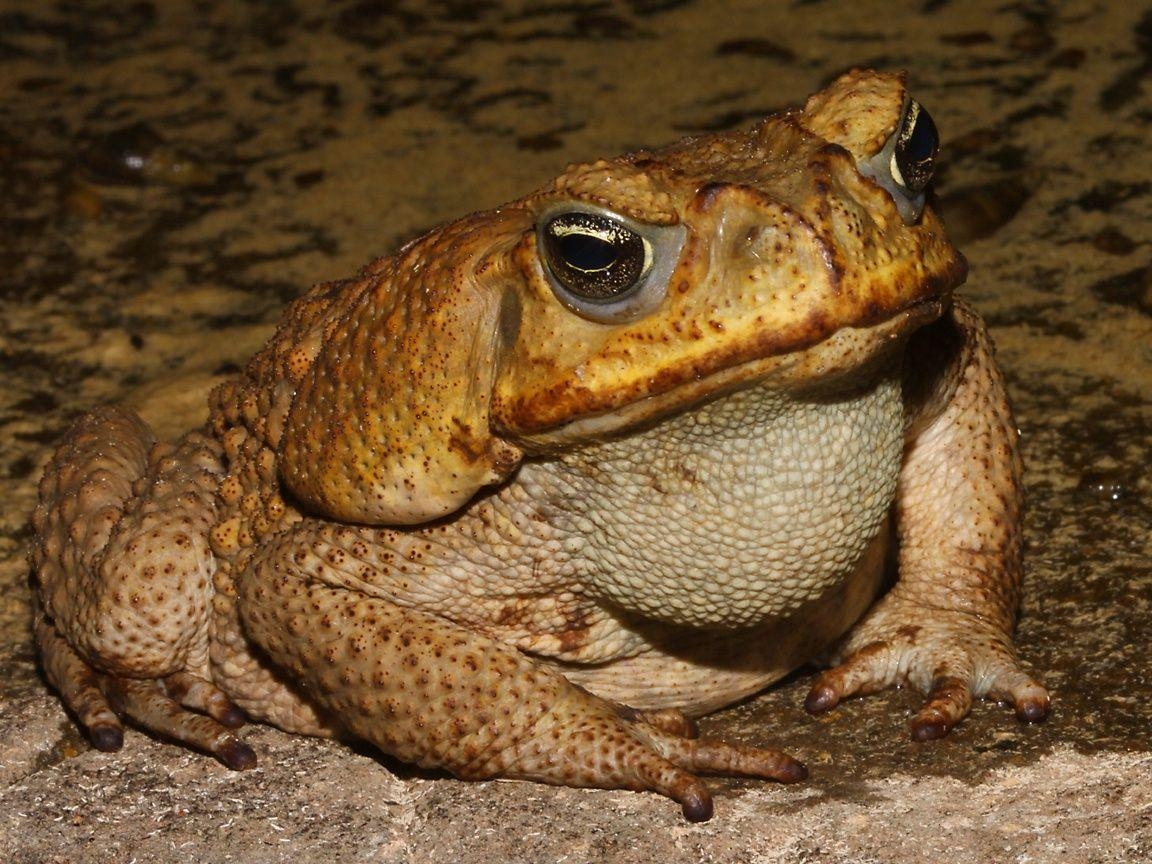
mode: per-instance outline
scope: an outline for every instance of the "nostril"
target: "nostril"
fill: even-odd
[[[806,245],[806,239],[788,226],[773,222],[769,224],[757,224],[750,227],[744,232],[744,239],[739,251],[755,258],[765,264],[774,264],[781,266],[791,263],[800,248]]]
[[[775,269],[784,264],[787,256],[786,243],[781,231],[774,226],[757,225],[748,228],[744,235],[744,240],[739,251],[742,255],[752,260],[755,273],[768,269]]]
[[[746,252],[759,260],[763,260],[762,249],[762,240],[765,233],[765,229],[759,226],[753,226],[746,231],[743,244]]]

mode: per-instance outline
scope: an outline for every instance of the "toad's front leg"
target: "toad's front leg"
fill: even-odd
[[[306,522],[256,554],[238,580],[240,617],[247,635],[296,680],[311,699],[340,719],[347,730],[406,762],[445,769],[466,780],[501,777],[575,786],[657,791],[680,802],[686,819],[700,821],[712,816],[711,794],[693,772],[753,776],[793,782],[807,775],[803,764],[778,752],[688,737],[689,725],[674,712],[640,713],[595,696],[511,647],[428,614],[321,581],[301,566],[298,552],[331,528]]]
[[[1021,581],[1022,466],[1017,450],[1016,431],[984,323],[969,305],[957,301],[946,317],[915,335],[906,358],[910,425],[895,514],[899,539],[899,581],[849,635],[840,652],[842,663],[817,678],[806,703],[813,713],[830,709],[844,697],[907,682],[927,693],[927,699],[912,721],[912,736],[919,740],[939,738],[968,714],[973,697],[988,697],[1011,704],[1021,721],[1034,722],[1045,719],[1049,705],[1048,691],[1021,668],[1011,640]]]

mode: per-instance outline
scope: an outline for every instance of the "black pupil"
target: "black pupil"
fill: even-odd
[[[572,267],[590,274],[610,268],[618,258],[618,251],[614,245],[600,237],[581,233],[567,233],[554,238],[557,250],[564,260]]]
[[[621,299],[641,284],[646,262],[645,244],[642,237],[626,225],[605,215],[582,212],[572,212],[555,216],[547,222],[542,233],[544,259],[555,280],[571,295],[591,303],[607,303]]]
[[[939,142],[937,129],[930,115],[917,104],[912,102],[906,114],[905,123],[898,141],[895,155],[907,188],[917,193],[925,189],[931,178],[934,167],[934,161]]]
[[[911,132],[904,144],[905,152],[911,160],[922,161],[934,157],[938,143],[938,135],[934,122],[929,114],[921,109]]]

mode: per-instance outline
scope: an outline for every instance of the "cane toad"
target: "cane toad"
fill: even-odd
[[[573,167],[527,198],[437,228],[346,280],[319,285],[289,306],[274,337],[239,376],[212,392],[209,423],[172,444],[155,443],[147,425],[122,408],[101,408],[78,421],[47,468],[34,521],[38,643],[47,676],[101,750],[121,747],[123,719],[246,768],[256,757],[233,731],[248,717],[300,733],[360,737],[398,758],[470,778],[507,777],[575,785],[657,791],[678,801],[688,819],[708,819],[712,801],[697,772],[801,780],[804,765],[779,752],[695,737],[691,718],[752,694],[813,657],[830,660],[806,700],[811,712],[827,711],[848,696],[907,682],[928,694],[910,728],[917,739],[939,738],[967,714],[974,696],[1007,701],[1026,722],[1047,714],[1047,691],[1019,667],[1010,637],[1020,586],[1021,463],[1004,390],[981,319],[952,293],[967,269],[925,197],[937,148],[936,128],[897,76],[855,70],[792,109],[750,128]],[[884,592],[886,558],[899,576]]]

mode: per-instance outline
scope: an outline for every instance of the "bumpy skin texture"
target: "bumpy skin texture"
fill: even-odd
[[[825,711],[845,697],[908,681],[929,695],[911,727],[916,738],[939,737],[966,715],[974,696],[1007,700],[1024,721],[1044,718],[1048,694],[1018,667],[1010,637],[1020,584],[1020,465],[1012,420],[982,321],[951,293],[966,271],[931,208],[906,223],[888,191],[860,170],[898,130],[907,100],[902,77],[853,71],[796,109],[740,131],[574,167],[534,195],[434,230],[346,281],[320,285],[290,306],[274,338],[241,375],[213,392],[209,424],[173,445],[155,445],[144,423],[119,408],[98,409],[73,428],[45,472],[35,522],[36,631],[47,676],[102,750],[121,746],[122,717],[244,768],[256,758],[232,731],[247,716],[306,734],[359,736],[399,758],[471,778],[503,776],[569,784],[658,791],[679,801],[689,819],[708,818],[712,803],[697,771],[799,780],[804,766],[781,753],[696,738],[689,718],[752,694],[811,657],[834,656],[807,698],[810,711]],[[668,242],[654,247],[660,281],[639,307],[605,323],[577,308],[546,276],[536,224],[570,206],[610,211]],[[900,568],[895,586],[877,601],[892,543]]]

